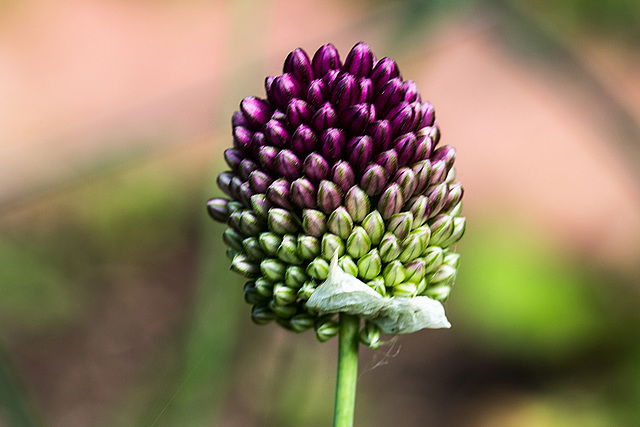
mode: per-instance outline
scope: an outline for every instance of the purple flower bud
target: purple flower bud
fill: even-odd
[[[254,194],[254,192],[250,189],[250,185],[249,182],[244,182],[239,188],[238,193],[240,201],[242,202],[245,207],[250,208],[251,206],[251,198]]]
[[[433,126],[435,119],[435,111],[431,103],[427,101],[421,104],[421,120],[418,127],[421,128]]]
[[[431,157],[432,162],[435,161],[444,161],[446,165],[446,169],[449,170],[453,165],[456,155],[456,151],[454,147],[447,145],[445,145],[440,147],[435,151]]]
[[[335,161],[341,158],[345,147],[345,139],[343,131],[337,128],[330,128],[323,132],[320,138],[321,153],[324,158],[330,161]]]
[[[240,107],[242,112],[250,124],[256,129],[262,127],[271,117],[273,113],[273,109],[269,106],[267,102],[256,97],[248,97],[241,100]]]
[[[252,209],[258,216],[262,218],[267,218],[269,209],[274,206],[267,198],[265,194],[255,194],[251,197],[250,204]]]
[[[313,106],[317,108],[324,104],[328,99],[328,85],[324,80],[320,79],[310,81],[304,92],[306,95],[306,100]]]
[[[392,137],[392,131],[390,123],[386,120],[382,120],[378,121],[375,121],[370,124],[366,131],[366,134],[371,136],[374,142],[374,150],[376,153],[384,151],[388,149],[390,145]]]
[[[339,70],[335,69],[336,70],[331,70],[326,73],[323,78],[323,80],[326,84],[329,94],[331,94],[335,88],[339,79],[341,75]]]
[[[312,67],[314,74],[317,78],[323,77],[328,71],[340,69],[342,65],[340,61],[339,54],[336,48],[331,44],[326,44],[317,50],[312,60]]]
[[[331,94],[331,99],[332,103],[338,112],[340,112],[346,108],[357,103],[360,96],[360,87],[355,78],[350,74],[344,74],[337,82]]]
[[[434,146],[433,141],[429,136],[423,135],[420,130],[416,135],[417,139],[416,152],[413,159],[411,163],[415,163],[424,160],[428,159],[431,155]]]
[[[316,134],[312,131],[310,127],[304,124],[298,126],[291,139],[291,148],[297,155],[302,157],[315,150],[317,146],[318,142]]]
[[[439,183],[444,182],[448,172],[445,160],[433,161],[432,159],[431,164],[431,171],[429,183],[432,185]]]
[[[413,198],[408,202],[408,209],[412,214],[414,219],[413,226],[415,228],[422,226],[427,220],[429,216],[430,212],[429,202],[427,197],[423,195],[418,196]]]
[[[411,230],[413,225],[413,215],[409,212],[400,212],[402,213],[395,214],[391,216],[388,222],[387,227],[388,232],[393,233],[397,238],[401,240],[406,238]],[[422,247],[421,249],[418,253],[422,252]]]
[[[233,142],[235,147],[241,150],[246,153],[250,152],[251,142],[254,133],[249,129],[244,127],[238,126],[233,129]]]
[[[403,134],[412,130],[413,130],[412,125],[414,125],[414,112],[410,103],[402,102],[393,107],[386,116],[386,117],[390,122],[392,130],[394,134]]]
[[[392,143],[393,149],[397,152],[398,156],[398,165],[402,167],[410,163],[414,156],[416,151],[417,141],[416,137],[414,133],[410,132],[400,136]]]
[[[224,157],[226,162],[233,171],[237,171],[241,162],[245,157],[239,149],[230,148],[224,151]]]
[[[384,189],[389,179],[388,175],[383,167],[377,164],[371,164],[365,169],[360,182],[360,186],[369,197],[380,194]]]
[[[272,83],[267,94],[270,101],[279,108],[284,110],[292,99],[301,97],[301,89],[300,84],[292,74],[283,74],[283,75],[276,77]]]
[[[290,183],[285,179],[281,178],[274,181],[269,187],[266,193],[268,200],[277,206],[286,209],[292,209],[290,194]]]
[[[462,186],[459,182],[455,182],[448,185],[448,191],[446,199],[444,205],[442,209],[444,212],[448,212],[452,209],[459,203],[462,198],[464,192]]]
[[[419,162],[412,165],[412,169],[416,177],[417,186],[415,191],[420,194],[424,193],[425,189],[428,187],[431,174],[431,164],[428,160],[424,160]]]
[[[300,177],[302,165],[300,160],[292,151],[284,149],[280,151],[276,157],[276,167],[279,173],[283,176],[288,180],[293,180]]]
[[[314,208],[316,205],[316,190],[312,183],[307,178],[299,178],[292,182],[290,190],[290,195],[293,202],[295,204],[300,208]]]
[[[311,63],[308,56],[304,50],[297,48],[290,53],[287,57],[284,64],[283,72],[292,74],[300,83],[304,84],[313,79],[313,72]]]
[[[264,225],[263,222],[257,214],[250,210],[244,210],[246,211],[238,212],[231,215],[240,214],[239,227],[241,233],[245,236],[254,236],[258,234],[262,231]]]
[[[264,172],[260,170],[255,170],[250,174],[249,178],[249,182],[252,190],[256,193],[265,193],[273,181],[273,178]]]
[[[361,134],[369,125],[375,117],[375,107],[370,104],[358,104],[345,108],[340,114],[340,122],[342,127],[353,134]]]
[[[217,179],[217,183],[220,189],[227,195],[233,199],[235,198],[236,194],[233,189],[232,180],[237,177],[233,172],[229,171],[224,171],[218,175]]]
[[[434,185],[428,188],[426,194],[429,200],[430,212],[429,218],[436,216],[440,212],[444,205],[446,201],[448,185],[444,182],[439,184]]]
[[[240,165],[238,169],[238,174],[243,181],[247,181],[249,178],[250,174],[254,171],[258,169],[258,165],[254,162],[253,161],[248,159],[244,159],[240,164]]]
[[[404,202],[400,188],[396,183],[392,183],[384,190],[379,199],[377,208],[380,212],[384,220],[388,220],[394,215],[400,212]]]
[[[400,102],[404,98],[403,83],[400,78],[393,78],[386,83],[383,87],[379,89],[375,96],[374,104],[379,115],[385,115],[389,109]]]
[[[252,157],[255,156],[255,151],[264,146],[267,145],[265,135],[261,132],[256,132],[253,136],[250,145],[249,150],[250,150],[247,154]]]
[[[363,42],[359,42],[350,51],[346,58],[343,66],[343,70],[353,75],[360,77],[368,77],[371,73],[375,59],[375,57],[368,45]]]
[[[371,103],[373,96],[373,85],[370,79],[366,78],[359,79],[360,89],[360,95],[357,103]]]
[[[341,189],[343,193],[347,191],[354,185],[355,181],[355,174],[352,167],[348,162],[344,161],[338,161],[333,167],[331,173],[331,180]]]
[[[327,162],[320,154],[314,152],[309,154],[305,160],[303,166],[303,173],[312,183],[317,184],[322,180],[326,178],[329,172],[329,165]]]
[[[259,148],[259,152],[258,156],[260,163],[264,169],[268,172],[276,172],[276,158],[279,150],[273,147],[269,146],[263,146]]]
[[[330,103],[325,103],[318,109],[314,115],[311,120],[311,127],[317,132],[321,132],[326,129],[334,127],[338,124],[338,117],[335,111]]]
[[[417,180],[415,174],[410,167],[405,167],[400,169],[399,169],[393,179],[394,182],[399,185],[404,200],[409,200],[414,193],[417,187]]]
[[[404,100],[405,102],[412,103],[421,100],[419,91],[414,81],[409,80],[404,82],[403,87],[405,93]]]
[[[211,198],[207,203],[207,210],[210,216],[215,220],[221,222],[226,222],[228,218],[229,214],[228,205],[229,201],[227,199],[219,198]]]
[[[367,165],[371,159],[373,152],[372,141],[369,136],[359,136],[350,140],[347,145],[347,153],[349,160],[349,164],[358,172],[362,171]]]
[[[370,211],[370,202],[369,198],[363,190],[357,186],[353,185],[348,191],[345,196],[344,204],[347,211],[354,221],[358,223],[364,220],[364,219]]]
[[[298,231],[299,226],[293,213],[286,209],[276,208],[270,208],[268,216],[268,222],[269,230],[277,234],[291,234]]]
[[[397,170],[398,166],[398,158],[397,154],[395,150],[391,149],[383,152],[378,155],[373,161],[383,167],[386,172],[388,176],[394,176]]]
[[[279,121],[271,119],[264,127],[264,132],[266,141],[271,145],[279,148],[283,148],[290,144],[290,136],[289,132],[283,123]]]
[[[426,135],[428,135],[432,139],[434,148],[438,143],[441,135],[440,130],[437,124],[435,122],[434,125],[429,127],[425,127],[421,129],[421,133],[422,132]]]
[[[287,119],[291,127],[297,127],[301,124],[305,124],[310,123],[312,117],[315,112],[314,108],[306,102],[300,99],[294,99],[288,104],[286,114]]]
[[[247,127],[251,126],[249,122],[241,111],[235,111],[232,116],[232,127],[234,128],[239,126],[243,127]]]
[[[399,69],[395,61],[387,57],[385,57],[378,61],[375,65],[372,72],[371,76],[371,80],[373,84],[374,89],[377,91],[385,84],[390,80],[397,77],[401,78]]]
[[[322,236],[326,232],[327,228],[327,219],[324,213],[314,209],[304,209],[302,215],[302,225],[304,232],[308,235],[317,237]]]
[[[317,198],[317,204],[320,209],[325,213],[329,214],[335,210],[341,204],[342,198],[342,194],[339,188],[331,181],[323,180],[320,184],[318,189]]]

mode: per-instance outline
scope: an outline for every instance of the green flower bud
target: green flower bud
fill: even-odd
[[[273,294],[273,289],[274,285],[271,281],[264,277],[259,277],[255,282],[255,287],[256,291],[262,296],[266,298],[271,298]]]
[[[281,306],[290,304],[296,301],[297,297],[297,291],[287,286],[283,283],[276,283],[273,288],[273,300],[276,304]]]
[[[359,338],[361,343],[375,350],[379,347],[381,335],[379,327],[372,323],[366,322],[359,334]]]
[[[360,258],[357,263],[358,271],[359,276],[364,280],[370,280],[374,278],[380,274],[382,267],[382,261],[379,254],[377,249],[373,249],[365,255]]]
[[[409,282],[418,283],[423,280],[424,276],[425,276],[426,264],[425,260],[421,258],[418,258],[405,265],[406,274],[406,278],[405,280]]]
[[[342,256],[345,252],[345,247],[344,243],[342,239],[336,235],[332,234],[325,234],[322,239],[321,246],[321,256],[326,260],[330,260],[335,252],[338,252],[338,256]]]
[[[382,296],[387,296],[387,292],[384,278],[381,276],[379,276],[368,282],[366,284],[377,292]]]
[[[298,291],[298,298],[305,301],[308,300],[315,290],[317,286],[317,283],[312,279],[307,281],[306,281]]]
[[[244,239],[242,243],[244,250],[248,256],[255,260],[262,260],[265,256],[265,252],[261,249],[259,240],[255,237],[249,237],[251,238]]]
[[[421,240],[424,250],[428,247],[430,240],[431,234],[431,230],[428,226],[424,225],[424,226],[419,227],[414,230],[409,234],[412,235],[417,235]]]
[[[243,239],[242,235],[230,228],[227,228],[223,233],[223,241],[226,243],[228,247],[232,249],[236,252],[240,252],[244,251],[242,243]]]
[[[246,254],[237,254],[233,259],[231,265],[231,270],[250,278],[259,275],[260,271],[260,266],[249,258]]]
[[[272,282],[283,281],[286,270],[286,265],[280,261],[275,259],[264,259],[260,264],[260,270],[263,276]]]
[[[459,201],[454,207],[447,211],[450,216],[456,217],[460,216],[462,209],[462,201]]]
[[[456,274],[457,270],[449,265],[443,264],[433,273],[429,276],[427,278],[429,285],[451,285],[455,279]]]
[[[283,236],[282,242],[279,247],[277,251],[277,257],[284,262],[290,264],[301,264],[302,260],[299,256],[297,251],[298,249],[298,244],[296,236],[288,234]]]
[[[396,261],[392,261],[386,265],[383,271],[383,275],[386,287],[392,287],[403,282],[406,277],[406,271],[404,267],[400,261],[394,260]]]
[[[443,263],[450,266],[456,270],[459,266],[460,259],[460,255],[456,253],[451,252],[447,252],[445,256],[444,257]]]
[[[425,273],[431,273],[438,269],[443,262],[444,258],[444,251],[442,248],[435,246],[429,246],[423,254],[423,258],[426,264]]]
[[[426,278],[424,278],[418,282],[417,285],[416,295],[422,295],[427,288],[428,284]]]
[[[229,259],[233,260],[235,257],[236,256],[240,254],[241,253],[230,248],[227,248],[225,252],[225,254]]]
[[[421,226],[427,222],[429,211],[429,202],[427,197],[423,195],[421,195],[412,198],[409,202],[409,210],[412,214],[414,219],[413,223],[413,227],[416,228]]]
[[[321,258],[317,258],[310,262],[306,270],[307,274],[313,278],[320,281],[324,281],[327,277],[329,268],[329,263],[325,259]]]
[[[412,228],[413,222],[413,215],[409,212],[402,212],[391,216],[388,222],[387,227],[387,231],[393,233],[399,239],[404,239],[408,235]]]
[[[381,258],[384,263],[389,262],[395,260],[399,256],[402,251],[402,248],[396,236],[391,233],[386,233],[382,239],[379,246],[379,253]]]
[[[358,186],[353,186],[346,192],[344,203],[347,210],[352,219],[357,223],[363,221],[367,214],[369,214],[371,206],[369,198],[365,192]]]
[[[397,297],[401,297],[412,298],[417,295],[418,287],[417,283],[409,282],[402,282],[392,287],[391,292],[392,296]]]
[[[456,175],[455,167],[451,167],[445,179],[445,182],[449,183],[453,183],[455,181]]]
[[[246,302],[252,305],[261,304],[267,303],[268,299],[260,295],[257,291],[254,282],[247,282],[243,289]]]
[[[293,213],[285,209],[279,208],[270,208],[268,216],[268,222],[269,230],[277,234],[282,234],[295,233],[298,229],[297,219]]]
[[[301,313],[295,315],[291,318],[289,323],[290,329],[294,331],[299,333],[304,332],[308,330],[314,326],[315,321],[315,317],[309,314],[305,313]]]
[[[307,235],[319,237],[325,233],[327,229],[327,222],[326,215],[322,212],[318,210],[310,209],[304,209],[302,216],[302,227],[304,231]]]
[[[317,338],[320,342],[325,342],[333,337],[338,334],[339,330],[339,324],[335,321],[330,318],[323,318],[316,321],[315,325],[315,330]]]
[[[268,305],[269,309],[275,313],[278,317],[286,319],[291,317],[297,313],[298,309],[297,304],[294,303],[286,305],[281,305],[277,304],[275,300],[271,300]]]
[[[466,229],[466,218],[462,217],[454,217],[453,220],[453,229],[451,235],[445,241],[441,243],[441,246],[446,248],[452,245],[461,239]]]
[[[299,266],[291,266],[287,268],[285,275],[285,284],[290,287],[295,289],[299,289],[303,284],[303,283],[309,279],[305,271],[305,269]]]
[[[251,197],[251,205],[252,209],[258,217],[265,219],[268,217],[269,208],[273,205],[269,202],[265,194],[256,194]]]
[[[373,245],[377,245],[380,243],[383,236],[385,232],[385,228],[384,221],[382,217],[378,211],[372,211],[366,216],[362,222],[362,226],[365,230],[369,236]]]
[[[246,236],[253,236],[259,234],[263,229],[263,222],[253,211],[245,210],[240,212],[240,211],[231,215],[240,215],[239,222],[239,228],[242,233]]]
[[[349,255],[356,259],[361,257],[368,252],[371,248],[371,240],[364,228],[356,226],[347,240],[346,246],[346,250]]]
[[[228,208],[229,214],[231,214],[245,210],[244,206],[241,202],[237,201],[231,201],[227,204]]]
[[[442,214],[435,217],[430,224],[430,227],[432,231],[430,242],[430,245],[436,246],[440,246],[444,242],[451,236],[454,228],[453,225],[453,219],[451,216]]]
[[[270,232],[266,232],[260,234],[258,238],[260,246],[266,255],[270,257],[273,257],[277,256],[277,251],[282,241],[282,236]]]
[[[415,234],[410,234],[402,243],[402,251],[398,257],[398,260],[404,263],[414,260],[420,256],[424,249],[423,241],[419,235]]]
[[[340,258],[339,257],[338,263],[343,270],[347,273],[355,277],[359,276],[358,275],[358,268],[356,264],[353,259],[349,255],[345,255]]]
[[[299,256],[305,260],[311,260],[317,257],[320,253],[320,240],[316,237],[308,235],[299,235],[298,240],[298,252]]]
[[[332,212],[328,220],[327,225],[330,232],[338,236],[343,239],[347,239],[351,233],[354,224],[352,218],[344,207],[340,206]]]
[[[451,286],[442,285],[438,285],[440,286],[436,286],[428,288],[423,293],[423,295],[427,296],[435,300],[442,301],[446,300],[449,295],[451,290]]]
[[[270,310],[268,306],[262,305],[254,305],[251,311],[251,317],[253,321],[257,324],[262,325],[266,324],[276,319],[276,314]]]

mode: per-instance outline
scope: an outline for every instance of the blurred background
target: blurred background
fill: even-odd
[[[223,228],[206,216],[205,200],[222,194],[213,183],[225,166],[221,152],[232,144],[230,118],[243,97],[264,94],[264,76],[279,74],[286,54],[298,46],[311,54],[326,42],[334,43],[344,57],[356,41],[367,41],[379,58],[390,55],[436,109],[444,143],[457,147],[457,173],[465,188],[467,234],[458,247],[462,256],[459,277],[446,307],[453,329],[420,332],[389,341],[377,351],[361,349],[356,426],[640,426],[640,74],[640,3],[634,0],[474,0],[340,1],[68,0],[0,1],[0,426],[325,426],[331,423],[337,339],[319,345],[312,332],[296,335],[275,326],[254,326],[242,297],[243,279],[230,272],[221,237]]]

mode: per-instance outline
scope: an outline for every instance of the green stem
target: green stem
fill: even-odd
[[[354,418],[358,361],[358,349],[359,341],[358,336],[360,320],[357,316],[340,313],[339,347],[338,363],[334,417],[334,427],[349,427],[353,426]]]

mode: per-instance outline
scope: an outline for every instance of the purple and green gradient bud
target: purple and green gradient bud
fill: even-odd
[[[244,286],[245,300],[252,305],[251,318],[258,324],[275,322],[290,331],[301,332],[314,328],[319,341],[325,341],[339,333],[336,314],[319,313],[307,307],[306,302],[327,279],[330,261],[337,252],[340,269],[364,283],[385,298],[413,298],[419,296],[443,301],[448,297],[457,273],[459,258],[454,246],[465,232],[466,222],[461,215],[463,188],[456,178],[454,164],[457,150],[447,145],[439,145],[440,133],[433,106],[421,96],[415,81],[404,80],[396,62],[388,58],[378,60],[366,43],[358,43],[342,60],[336,48],[328,43],[310,56],[302,49],[296,49],[286,57],[281,75],[266,78],[264,97],[250,96],[242,100],[232,119],[231,147],[225,151],[224,158],[229,169],[219,174],[217,182],[224,196],[210,199],[206,208],[211,218],[228,226],[223,234],[232,270],[250,279]],[[380,328],[367,320],[360,332],[360,341],[374,349],[380,344]]]

